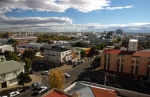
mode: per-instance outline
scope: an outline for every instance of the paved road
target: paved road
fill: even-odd
[[[94,59],[91,59],[82,64],[71,69],[66,72],[71,75],[70,76],[70,77],[65,79],[65,87],[67,87],[73,83],[74,82],[82,79],[83,75],[84,77],[86,73],[84,72],[87,71],[90,67],[92,65],[90,65]],[[37,91],[29,90],[25,92],[20,94],[18,97],[41,97],[41,95],[37,95],[36,92]],[[48,79],[49,81],[48,77],[49,79],[48,75],[46,76],[44,75],[40,75],[41,74],[41,72],[39,72],[35,74],[38,75],[38,74],[41,76],[43,80],[42,79],[42,84],[46,85],[47,87],[48,85]]]
[[[86,71],[92,66],[90,64],[92,63],[93,59],[91,59],[86,62],[76,67],[73,67],[75,68],[71,70],[67,72],[67,73],[71,75],[70,78],[66,78],[65,83],[65,87],[67,87],[73,83],[73,82],[77,81],[82,80],[82,77],[86,75]]]

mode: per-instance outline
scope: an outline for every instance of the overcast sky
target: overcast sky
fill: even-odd
[[[100,32],[112,30],[116,30],[116,29],[120,28],[124,30],[124,32],[138,32],[142,33],[149,32],[150,34],[150,0],[0,0],[0,31],[9,31],[11,32],[16,31],[37,32],[80,32],[91,31]]]

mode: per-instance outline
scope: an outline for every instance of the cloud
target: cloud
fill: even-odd
[[[62,12],[66,12],[64,11],[70,8],[73,8],[79,11],[84,12],[89,12],[95,10],[100,10],[104,8],[102,7],[106,7],[109,6],[110,0],[0,0],[0,13],[3,13],[10,12],[14,9],[24,10],[28,10],[45,11]]]
[[[65,23],[67,24],[57,23],[58,24],[50,23],[42,23],[44,24],[40,23],[42,24],[29,25],[31,24],[21,25],[4,25],[4,24],[0,26],[0,31],[15,31],[19,32],[17,31],[35,32],[89,32],[93,31],[97,32],[110,31],[114,31],[119,28],[123,29],[125,33],[126,32],[142,32],[140,33],[145,32],[150,32],[150,23],[137,23],[121,24],[113,24],[105,25],[97,23],[80,24],[69,24]]]
[[[98,10],[105,9],[103,8],[110,5],[110,0],[64,0],[63,4],[70,6],[70,7],[79,10],[77,11],[86,12],[84,13],[89,12],[94,10]]]
[[[132,5],[130,6],[126,6],[114,7],[106,7],[107,10],[112,10],[123,9],[127,9],[135,7]]]
[[[70,23],[68,24],[72,23],[72,19],[71,19],[67,17],[59,17],[61,18],[57,17],[42,17],[44,18],[40,17],[31,17],[19,18],[9,17],[1,16],[0,18],[0,22],[4,24],[15,25],[29,25],[44,24],[49,24],[47,23],[56,24],[63,24]]]

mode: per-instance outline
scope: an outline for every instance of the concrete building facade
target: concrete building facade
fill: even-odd
[[[107,51],[106,51],[102,53],[101,54],[101,65],[100,69],[103,70],[104,70],[111,73],[122,74],[127,74],[128,76],[137,77],[135,78],[140,77],[138,78],[147,77],[149,80],[150,78],[150,52],[140,52],[130,51],[114,50],[109,50]]]

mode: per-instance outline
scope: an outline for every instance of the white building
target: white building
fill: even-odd
[[[72,59],[72,53],[70,49],[63,48],[55,46],[54,47],[47,49],[44,50],[44,58],[46,61],[47,62],[51,64],[49,65],[56,65],[57,66],[62,65],[68,62]]]
[[[0,52],[3,53],[6,51],[12,51],[10,52],[14,51],[14,47],[13,47],[10,45],[2,45],[4,46],[0,46]]]
[[[131,39],[129,40],[128,51],[137,51],[138,49],[138,39]]]
[[[20,73],[20,72],[24,72],[24,63],[21,63],[13,60],[9,61],[4,61],[4,57],[1,56],[0,59],[1,59],[0,62],[1,60],[0,65],[0,89],[3,88],[4,88],[14,85],[18,83],[17,79],[17,75],[21,74]]]

